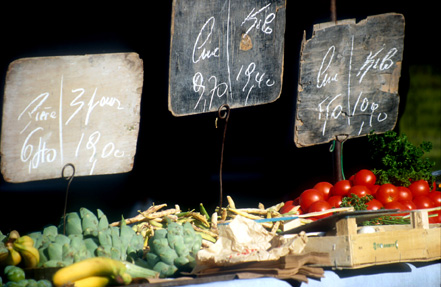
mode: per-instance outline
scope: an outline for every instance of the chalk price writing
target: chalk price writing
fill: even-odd
[[[251,92],[256,86],[255,86],[257,83],[257,88],[261,88],[263,86],[272,87],[275,83],[275,81],[267,77],[265,72],[261,72],[255,71],[256,69],[256,64],[252,61],[247,67],[243,73],[245,78],[246,78],[246,82],[242,89],[242,92],[246,92],[247,97],[246,95],[245,105],[247,105],[248,99]],[[240,76],[241,76],[244,65],[242,65],[237,75],[236,80],[237,81],[239,81]],[[246,91],[248,89],[247,93]]]
[[[103,159],[112,156],[116,158],[120,158],[124,156],[125,152],[116,148],[114,142],[109,142],[105,144],[100,153],[98,150],[98,144],[101,138],[101,132],[97,131],[91,133],[84,145],[85,145],[86,150],[90,151],[90,156],[88,161],[92,164],[91,175],[95,166],[97,162],[97,156]],[[75,157],[78,157],[83,143],[85,133],[81,133],[81,136],[76,149]]]
[[[227,75],[227,79],[221,79],[219,75],[209,74],[196,70],[192,78],[192,91],[199,95],[193,108],[194,110],[201,109],[205,112],[212,109],[213,100],[216,98],[228,97],[232,100],[237,98],[242,99],[244,106],[248,105],[249,100],[253,95],[253,90],[274,86],[275,80],[264,70],[259,68],[259,64],[253,61],[236,68],[231,66],[229,40],[230,36],[230,8],[228,8],[228,16],[226,20],[227,25],[226,34],[227,44],[223,47],[212,44],[221,42],[216,37],[222,36],[224,31],[218,27],[219,25],[215,16],[210,16],[202,26],[194,42],[191,58],[193,64],[200,63],[214,59],[223,61],[226,65]],[[242,21],[240,26],[248,28],[242,36],[244,39],[253,29],[268,35],[273,34],[273,22],[276,17],[276,13],[266,13],[270,10],[271,2],[258,9],[253,8]],[[221,59],[221,55],[226,55],[225,59]]]
[[[212,57],[219,57],[219,51],[220,51],[219,47],[215,47],[212,51],[206,49],[205,45],[211,41],[212,36],[215,25],[215,17],[210,17],[205,23],[202,27],[197,37],[193,48],[192,59],[193,63],[197,63],[202,60],[208,59]],[[206,35],[204,39],[204,34]]]
[[[211,76],[207,81],[212,87],[208,92],[210,102],[208,107],[209,111],[211,108],[213,99],[215,95],[220,98],[226,94],[228,88],[228,84],[224,82],[218,83],[217,76]],[[200,101],[204,98],[206,87],[204,79],[203,74],[197,71],[193,77],[193,88],[194,92],[201,94],[200,95],[198,100],[194,108],[196,110],[199,105]],[[207,101],[207,99],[204,99],[203,109],[205,112]]]
[[[393,66],[394,65],[394,61],[392,59],[398,51],[396,48],[393,48],[388,51],[386,55],[382,58],[381,57],[377,58],[376,58],[384,49],[384,47],[378,51],[374,54],[373,55],[371,50],[370,54],[366,57],[366,59],[356,76],[360,77],[359,82],[360,84],[366,74],[371,68],[374,69],[378,69],[382,71],[387,70]]]
[[[194,108],[195,110],[199,105],[204,96],[207,95],[209,100],[208,110],[211,109],[214,96],[220,98],[227,94],[228,88],[228,84],[225,82],[218,82],[217,76],[211,76],[205,83],[204,79],[203,74],[198,71],[193,77],[193,91],[200,94],[199,98]],[[236,80],[237,82],[240,81],[241,77],[245,77],[246,81],[240,90],[246,93],[245,105],[247,105],[249,96],[254,88],[259,88],[259,89],[263,86],[272,87],[275,83],[275,81],[267,77],[266,72],[260,72],[256,71],[256,64],[252,61],[245,69],[243,72],[244,66],[243,64],[237,73]],[[204,112],[206,109],[207,99],[206,98],[203,100]],[[211,87],[206,94],[207,86]]]
[[[57,150],[54,148],[47,148],[47,144],[43,137],[40,135],[38,139],[38,146],[36,146],[36,150],[34,152],[34,145],[29,144],[30,139],[38,132],[45,130],[41,127],[37,127],[29,133],[25,139],[21,150],[20,159],[23,163],[29,162],[29,172],[30,174],[32,169],[37,169],[41,164],[46,163],[50,163],[54,161],[57,155]]]
[[[71,94],[66,94],[63,88],[63,77],[61,77],[60,86],[60,95],[49,102],[51,94],[47,92],[42,93],[34,98],[29,103],[21,112],[16,120],[25,123],[19,134],[24,135],[24,139],[20,155],[21,162],[28,164],[28,172],[30,173],[46,163],[51,163],[58,159],[64,165],[63,131],[69,132],[70,126],[74,120],[80,121],[80,126],[89,126],[93,112],[96,108],[103,108],[107,107],[112,108],[116,111],[124,109],[119,99],[115,97],[96,96],[99,94],[98,88],[93,89],[93,92],[88,95],[86,89],[82,88],[71,89]],[[87,135],[83,131],[78,141],[75,152],[74,158],[78,158],[82,152],[87,152],[90,164],[91,162],[90,174],[93,174],[95,166],[99,158],[103,159],[112,156],[116,158],[124,157],[125,152],[121,150],[112,141],[103,143],[101,132],[97,130]],[[66,119],[64,122],[64,114],[63,105],[67,98],[72,95],[67,102],[74,111],[69,114],[66,113]],[[52,121],[48,126],[57,126],[58,136],[55,131],[46,129],[41,125],[44,122],[48,123]],[[52,106],[55,101],[59,105],[58,109]],[[58,137],[58,141],[54,138]]]
[[[358,69],[352,64],[354,38],[352,35],[347,77],[347,94],[340,93],[334,96],[330,95],[325,97],[322,101],[317,104],[318,120],[321,121],[321,134],[324,136],[327,131],[327,125],[329,121],[336,120],[340,118],[343,114],[347,117],[347,125],[351,126],[351,118],[361,115],[368,115],[368,122],[361,121],[358,131],[358,135],[362,134],[363,128],[367,124],[371,130],[375,124],[385,121],[388,117],[388,113],[379,111],[380,105],[379,103],[360,92],[356,98],[355,102],[352,107],[354,99],[351,93],[354,84],[351,78],[353,68],[358,71],[355,75],[356,79],[355,84],[361,84],[368,73],[373,70],[385,71],[391,69],[395,63],[394,57],[398,50],[394,47],[386,50],[385,45],[376,52],[371,51],[366,57],[363,63]],[[343,78],[339,74],[333,71],[333,66],[336,55],[336,47],[332,44],[328,49],[323,58],[317,73],[316,82],[317,89],[320,90],[337,82]]]
[[[263,12],[268,10],[271,4],[272,3],[270,3],[260,9],[256,12],[255,11],[254,13],[255,9],[254,7],[251,12],[248,15],[243,21],[241,24],[241,26],[250,21],[252,22],[252,25],[251,25],[243,36],[245,38],[246,35],[253,29],[261,30],[261,31],[266,34],[270,34],[274,31],[270,24],[273,22],[276,16],[275,13],[270,13],[266,16],[262,17]]]

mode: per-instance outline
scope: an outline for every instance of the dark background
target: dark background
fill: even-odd
[[[119,220],[121,215],[128,217],[132,210],[144,209],[136,204],[166,203],[171,207],[178,203],[184,210],[198,207],[202,201],[211,213],[219,200],[219,167],[223,128],[215,129],[215,113],[174,118],[168,110],[168,76],[172,1],[159,0],[140,3],[118,1],[101,5],[63,2],[59,6],[25,5],[0,4],[1,49],[0,64],[0,89],[4,90],[4,80],[9,63],[19,58],[100,53],[137,52],[143,60],[145,78],[142,99],[140,130],[133,172],[123,174],[74,178],[69,194],[68,211],[77,211],[82,205],[94,211],[99,208],[107,214],[110,221]],[[310,38],[313,24],[330,21],[330,1],[288,1],[285,38],[285,55],[282,94],[276,102],[260,106],[231,110],[227,133],[223,171],[223,195],[231,195],[239,207],[256,207],[260,201],[268,206],[293,197],[320,181],[333,181],[333,154],[329,152],[329,144],[298,149],[293,142],[294,132],[295,100],[297,89],[299,50],[304,30]],[[433,1],[363,1],[337,0],[337,19],[355,18],[359,21],[370,15],[392,12],[404,13],[406,23],[403,68],[399,87],[403,107],[409,81],[408,66],[421,64],[438,65],[439,9],[434,7]],[[24,232],[39,230],[48,224],[57,224],[63,212],[67,180],[57,179],[16,184],[6,182],[0,178],[0,230],[4,233],[14,229]],[[369,168],[370,164],[366,137],[350,140],[344,144],[344,170],[346,177],[362,168]]]

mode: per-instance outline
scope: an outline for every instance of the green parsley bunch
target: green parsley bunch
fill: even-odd
[[[419,146],[413,145],[404,134],[400,135],[393,131],[389,131],[383,134],[374,134],[372,131],[367,138],[372,147],[371,152],[372,158],[379,167],[372,170],[377,177],[377,184],[391,183],[397,186],[409,186],[412,181],[423,179],[431,183],[436,179],[432,174],[432,170],[435,164],[427,158],[423,158],[424,152],[429,152],[432,148],[432,143],[423,141]]]

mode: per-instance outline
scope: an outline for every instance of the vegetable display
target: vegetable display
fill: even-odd
[[[424,142],[418,146],[413,145],[405,135],[399,135],[393,131],[389,131],[383,134],[376,134],[372,132],[367,139],[371,145],[371,155],[377,166],[374,170],[363,169],[354,174],[351,178],[338,181],[334,184],[319,182],[313,188],[303,191],[297,199],[286,202],[292,205],[297,200],[300,206],[299,213],[308,213],[313,211],[352,206],[356,210],[398,209],[402,210],[427,209],[441,206],[441,192],[436,190],[435,178],[432,174],[433,163],[427,158],[423,158],[424,153],[430,151],[432,147],[431,142]],[[429,223],[441,223],[441,210],[429,211]],[[383,222],[392,222],[390,219]],[[328,187],[323,190],[323,186]],[[406,214],[396,214],[402,216]],[[315,207],[310,210],[311,206]]]
[[[77,286],[106,286],[110,284],[129,284],[132,278],[173,277],[184,271],[190,272],[195,265],[196,253],[205,245],[215,242],[218,235],[217,222],[228,222],[238,215],[253,219],[263,219],[283,216],[280,212],[283,202],[265,209],[261,203],[258,208],[237,208],[232,198],[228,196],[228,207],[216,210],[211,217],[201,203],[199,213],[193,210],[182,212],[177,204],[175,208],[163,209],[167,204],[154,205],[136,216],[109,224],[107,217],[99,208],[96,214],[83,207],[77,212],[68,212],[59,225],[47,225],[44,229],[21,236],[15,230],[6,235],[0,234],[0,264],[20,267],[35,268],[56,267],[61,269],[54,278],[55,287],[70,284]],[[260,223],[273,232],[277,232],[283,223],[277,220],[273,222]],[[294,212],[300,207],[294,207]]]
[[[144,259],[144,237],[136,232],[122,220],[118,227],[110,226],[105,215],[101,210],[97,210],[97,215],[85,208],[80,208],[79,212],[70,212],[59,226],[48,225],[41,231],[33,232],[21,237],[17,231],[12,231],[7,235],[3,235],[0,231],[0,265],[29,268],[42,267],[61,267],[60,274],[54,277],[54,285],[59,286],[74,283],[76,287],[85,286],[106,286],[111,283],[128,284],[132,278],[145,278],[158,277],[159,273],[146,267],[148,262]],[[19,286],[36,286],[24,281]],[[76,278],[71,277],[76,274]]]
[[[166,228],[170,222],[176,222],[185,226],[186,223],[190,223],[195,232],[201,236],[203,246],[215,242],[218,236],[217,224],[228,222],[238,215],[255,220],[262,220],[272,218],[282,218],[284,214],[292,215],[297,213],[299,206],[293,203],[289,203],[285,204],[281,202],[275,205],[266,208],[260,202],[257,208],[237,208],[234,201],[230,196],[227,196],[228,203],[227,207],[217,208],[214,213],[210,216],[201,203],[200,206],[200,213],[193,210],[183,212],[177,207],[160,211],[168,204],[153,205],[145,211],[140,213],[136,216],[125,220],[126,223],[134,223],[133,228],[138,234],[142,234],[145,237],[144,248],[148,250],[151,248],[149,239],[159,230]],[[266,221],[260,224],[274,234],[281,228],[283,221],[274,220],[273,222]],[[115,222],[110,225],[119,225],[119,222]]]
[[[399,209],[405,211],[417,209],[427,209],[441,206],[441,192],[436,190],[431,190],[427,181],[423,180],[414,181],[409,187],[397,186],[390,183],[386,183],[379,185],[375,175],[372,171],[364,169],[359,171],[348,180],[343,180],[339,181],[334,185],[327,183],[331,187],[326,195],[319,190],[314,188],[303,191],[298,198],[299,206],[298,213],[306,215],[312,212],[328,210],[340,207],[352,207],[357,210]],[[429,212],[429,223],[441,223],[440,216],[441,210],[437,210]],[[319,216],[310,216],[314,220],[330,216],[332,212]],[[395,214],[398,216],[405,216],[406,212]],[[394,221],[390,218],[387,220],[383,220],[384,223]],[[395,223],[402,223],[402,219],[397,219]],[[291,205],[297,200],[289,201]],[[326,196],[329,199],[325,200]]]
[[[306,224],[314,220],[331,215],[337,207],[349,207],[356,210],[389,208],[404,210],[393,216],[385,216],[363,223],[372,225],[383,224],[405,224],[410,222],[405,215],[407,210],[441,206],[441,191],[426,190],[428,185],[420,183],[411,188],[403,188],[388,184],[379,185],[369,184],[375,176],[369,170],[361,170],[350,179],[333,185],[322,181],[301,194],[297,199],[266,208],[260,203],[257,208],[237,208],[232,198],[227,195],[228,205],[224,208],[218,209],[210,216],[201,203],[199,212],[192,210],[182,212],[178,206],[163,210],[166,204],[155,205],[133,217],[109,224],[106,215],[99,209],[96,214],[85,208],[67,214],[59,226],[47,225],[42,231],[34,232],[22,236],[15,230],[6,235],[0,234],[0,262],[5,268],[5,276],[1,279],[7,286],[48,287],[53,285],[49,280],[36,280],[25,278],[21,268],[50,267],[60,267],[52,279],[54,286],[91,286],[126,285],[132,283],[134,279],[178,277],[182,272],[190,272],[196,265],[196,254],[200,249],[208,246],[217,240],[218,235],[217,224],[227,223],[239,215],[256,221],[274,234],[282,230],[286,220],[290,221],[294,218],[301,224]],[[429,223],[441,222],[440,209],[429,212]],[[356,185],[354,178],[358,178]]]

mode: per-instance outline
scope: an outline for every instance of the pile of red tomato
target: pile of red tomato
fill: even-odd
[[[410,186],[406,187],[389,184],[377,185],[374,173],[367,169],[363,169],[358,172],[348,180],[341,180],[333,185],[328,182],[319,182],[313,188],[303,191],[299,197],[291,201],[287,201],[281,211],[281,213],[286,213],[296,206],[301,205],[298,214],[323,211],[333,208],[339,208],[344,197],[350,197],[354,194],[361,198],[367,195],[371,195],[375,198],[366,203],[368,210],[377,210],[382,208],[389,209],[410,210],[431,208],[441,206],[441,192],[436,190],[435,186],[431,189],[428,182],[424,180],[413,181]],[[441,223],[441,210],[436,210],[429,213],[429,223]],[[322,218],[331,215],[330,213],[316,218]]]

